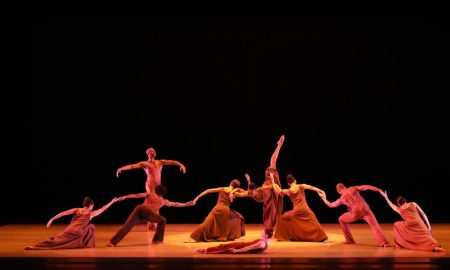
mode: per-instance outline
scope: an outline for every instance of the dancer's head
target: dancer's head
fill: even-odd
[[[248,186],[248,190],[251,191],[257,190],[256,189],[256,184],[254,182],[250,182]]]
[[[256,187],[257,188],[255,183],[254,182],[250,182],[248,185],[248,193],[249,195],[253,195],[256,191]]]
[[[406,203],[406,198],[402,196],[398,196],[396,199],[396,202],[398,206],[401,206]]]
[[[156,153],[155,149],[150,147],[150,149],[149,147],[146,151],[146,153],[148,157],[153,159],[156,158]]]
[[[238,188],[240,185],[240,181],[237,179],[235,179],[230,182],[230,186],[232,186],[234,188]]]
[[[92,210],[94,205],[94,201],[89,197],[84,197],[83,202],[83,207],[87,207],[91,209],[89,210]]]
[[[277,170],[276,169],[272,167],[268,167],[265,171],[265,178],[267,179],[271,179],[270,176],[271,173],[273,173],[275,179],[279,179],[279,175]]]
[[[336,189],[339,194],[343,194],[342,193],[346,188],[346,187],[343,183],[339,183],[336,185]]]
[[[291,185],[296,183],[296,179],[295,178],[292,174],[288,174],[286,177],[287,182],[290,187]]]
[[[267,240],[272,238],[273,234],[273,231],[272,230],[264,229],[261,233],[261,237],[263,240]]]
[[[157,185],[155,188],[155,192],[158,196],[162,197],[166,195],[168,190],[166,189],[168,188],[163,185]]]

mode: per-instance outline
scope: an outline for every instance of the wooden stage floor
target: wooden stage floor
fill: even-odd
[[[55,224],[48,229],[43,225],[0,225],[0,270],[15,269],[144,269],[227,269],[233,268],[250,269],[268,268],[287,269],[380,269],[450,269],[450,252],[428,252],[407,250],[393,247],[381,248],[377,246],[368,224],[351,224],[352,231],[357,242],[357,245],[345,245],[341,243],[344,239],[338,224],[322,224],[329,237],[329,241],[325,243],[295,242],[281,242],[273,240],[264,254],[200,254],[192,251],[196,248],[217,245],[217,242],[203,243],[195,243],[187,242],[189,234],[197,226],[193,224],[167,224],[164,244],[154,245],[150,243],[153,232],[147,232],[143,225],[136,226],[116,248],[106,247],[108,240],[119,228],[121,224],[96,224],[96,248],[65,250],[24,250],[24,247],[38,242],[61,231],[65,225]],[[450,224],[433,224],[433,234],[447,251],[450,247]],[[263,226],[258,224],[246,224],[246,236],[236,241],[250,241],[258,238]],[[393,243],[392,224],[381,224],[382,228],[389,240]]]

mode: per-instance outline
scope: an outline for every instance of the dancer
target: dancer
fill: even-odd
[[[385,198],[390,207],[402,217],[404,221],[398,221],[394,223],[394,238],[396,245],[407,249],[427,251],[445,251],[440,243],[432,236],[430,223],[426,215],[417,203],[413,202],[406,202],[406,199],[402,196],[398,196],[396,200],[397,205],[391,202],[387,195],[387,193],[380,190],[380,194]],[[424,220],[426,224],[425,226]]]
[[[143,161],[133,164],[123,166],[118,169],[115,176],[119,177],[119,174],[124,170],[138,169],[141,168],[146,172],[147,178],[145,187],[147,192],[154,192],[156,186],[161,184],[161,175],[162,169],[164,165],[175,165],[180,167],[180,171],[184,173],[187,172],[185,166],[181,163],[177,161],[173,160],[156,160],[156,152],[154,148],[149,148],[145,151],[149,159],[147,161]]]
[[[277,222],[274,237],[281,241],[301,241],[322,242],[327,240],[328,238],[312,210],[308,206],[305,196],[305,190],[311,190],[317,192],[319,195],[324,193],[324,191],[313,186],[305,184],[298,184],[295,178],[292,174],[288,174],[286,178],[290,189],[282,189],[275,183],[273,183],[274,189],[277,194],[288,195],[292,202],[294,207],[292,210],[284,212],[281,217]]]
[[[240,187],[240,181],[236,179],[233,179],[228,187],[219,187],[205,190],[194,199],[194,204],[202,197],[207,194],[214,193],[218,193],[218,198],[217,203],[209,214],[201,224],[191,233],[190,238],[196,242],[205,241],[231,241],[239,238],[245,235],[244,220],[243,216],[236,211],[230,208],[231,201],[230,198],[230,193],[236,188]]]
[[[340,198],[331,203],[327,199],[325,193],[320,193],[319,195],[328,207],[333,208],[343,205],[347,206],[349,211],[343,214],[339,218],[339,222],[344,234],[346,240],[343,244],[355,244],[355,241],[352,235],[349,224],[358,220],[362,220],[366,221],[372,230],[379,247],[386,247],[391,246],[383,234],[375,216],[367,203],[359,192],[369,190],[379,192],[379,188],[369,185],[361,185],[349,187],[347,188],[343,183],[338,183],[336,186],[337,191],[340,195]]]
[[[263,253],[269,246],[272,235],[268,234],[264,229],[261,234],[261,238],[253,241],[247,242],[234,242],[225,244],[221,244],[217,246],[205,248],[198,248],[193,251],[206,254],[226,254],[233,253],[231,254],[244,253]]]
[[[161,177],[162,169],[164,165],[175,165],[180,167],[180,171],[184,173],[187,172],[185,166],[181,163],[177,161],[173,160],[156,160],[156,152],[154,148],[149,148],[145,151],[149,159],[147,161],[143,161],[133,164],[123,166],[118,169],[115,176],[119,177],[119,174],[124,170],[138,169],[141,168],[145,171],[147,177],[145,187],[147,192],[151,193],[155,193],[155,187],[161,184]],[[148,230],[156,230],[156,224],[148,223]]]
[[[162,206],[175,207],[185,207],[193,205],[193,201],[185,202],[187,203],[172,202],[162,197],[167,193],[167,188],[161,184],[155,187],[155,193],[150,193],[148,192],[144,193],[132,194],[121,197],[118,199],[122,200],[130,198],[145,198],[144,203],[135,207],[134,211],[129,216],[127,220],[115,235],[110,240],[107,246],[114,247],[128,234],[135,225],[140,223],[143,221],[157,223],[157,228],[152,240],[153,245],[163,243],[165,230],[166,218],[156,213]]]
[[[276,184],[281,185],[279,178],[279,174],[276,167],[276,164],[280,150],[284,142],[285,137],[286,136],[282,135],[277,143],[277,147],[271,157],[270,166],[266,169],[265,174],[265,180],[263,184],[260,188],[256,188],[256,185],[250,181],[248,175],[246,175],[248,183],[248,188],[247,192],[240,190],[231,196],[242,197],[252,197],[255,201],[263,203],[263,221],[265,229],[269,235],[273,235],[273,232],[276,222],[281,215],[283,206],[283,198],[273,190],[272,179],[273,175]]]
[[[94,204],[93,200],[89,197],[85,197],[83,201],[83,208],[75,208],[61,212],[50,219],[47,224],[47,228],[49,228],[54,220],[69,215],[73,215],[71,222],[64,230],[64,231],[33,246],[29,246],[24,249],[28,250],[38,250],[61,249],[90,248],[95,246],[95,225],[88,223],[91,219],[99,215],[109,208],[114,203],[121,200],[121,198],[115,198],[100,209],[92,211]]]

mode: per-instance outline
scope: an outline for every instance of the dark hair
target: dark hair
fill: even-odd
[[[94,201],[89,197],[84,197],[83,202],[83,207],[87,207],[93,205],[94,203]]]
[[[290,184],[291,184],[295,181],[296,181],[295,177],[291,174],[288,174],[286,177],[286,179],[289,185]]]
[[[265,231],[264,229],[265,233],[268,237],[268,238],[272,238],[273,234],[273,230],[269,229],[265,229]]]
[[[406,200],[405,197],[401,196],[398,196],[396,199],[397,205],[400,206],[404,204],[405,202],[406,204]]]
[[[155,192],[157,195],[162,197],[167,194],[168,190],[167,187],[166,187],[163,185],[157,185],[155,188]]]
[[[237,179],[235,179],[231,181],[230,184],[233,188],[236,188],[240,186],[240,181]]]
[[[250,182],[248,186],[249,191],[250,190],[252,190],[256,189],[256,184],[254,182]]]

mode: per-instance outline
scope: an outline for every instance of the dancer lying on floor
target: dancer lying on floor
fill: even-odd
[[[218,254],[231,253],[235,254],[240,253],[262,253],[268,248],[270,243],[270,238],[273,236],[265,230],[261,234],[261,238],[253,241],[247,242],[234,242],[206,248],[198,248],[193,251],[206,254]]]

